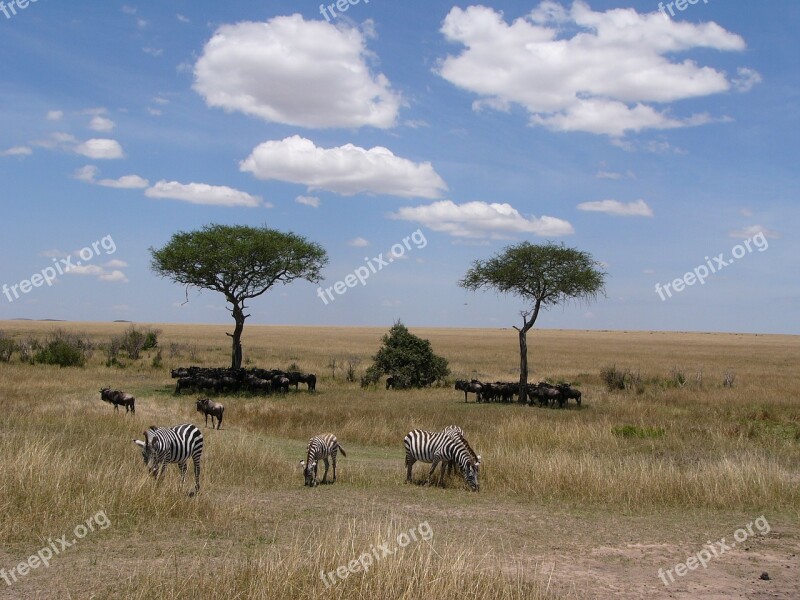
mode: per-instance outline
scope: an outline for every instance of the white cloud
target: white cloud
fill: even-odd
[[[159,48],[147,47],[143,47],[142,51],[147,54],[154,57],[158,57],[162,56],[163,52],[163,49]]]
[[[368,64],[371,54],[365,45],[369,34],[341,23],[334,25],[321,20],[305,21],[300,14],[280,16],[265,22],[246,22],[221,26],[207,43],[194,68],[194,89],[203,96],[208,105],[259,117],[267,121],[312,128],[340,127],[345,128],[368,126],[387,128],[394,127],[402,100],[399,94],[393,91],[387,78],[382,74],[372,74]]]
[[[52,121],[57,121],[63,118],[64,114],[62,110],[49,110],[46,115],[46,119]]]
[[[199,183],[182,184],[174,181],[170,182],[161,180],[145,191],[146,197],[161,199],[170,199],[188,202],[194,204],[233,207],[256,207],[262,204],[261,198],[226,186],[215,186]]]
[[[128,283],[128,279],[122,271],[116,269],[109,271],[97,265],[81,265],[73,264],[69,270],[65,271],[65,274],[72,275],[97,277],[100,281]]]
[[[743,208],[739,211],[742,216],[748,217],[752,217],[753,216],[753,212],[751,209],[747,208]]]
[[[104,266],[110,268],[115,269],[124,268],[129,265],[124,261],[116,259],[114,259],[107,262]]]
[[[27,156],[32,154],[32,148],[25,146],[16,146],[8,149],[4,151],[0,152],[0,156]]]
[[[191,23],[191,20],[187,17],[180,13],[176,15],[177,20],[183,23]]]
[[[456,237],[481,238],[485,237],[504,238],[511,234],[531,234],[547,237],[555,237],[575,233],[572,225],[566,221],[548,216],[526,218],[509,204],[493,203],[474,201],[459,205],[450,200],[444,200],[427,205],[415,207],[404,207],[389,216],[393,219],[417,222],[435,231],[444,232]]]
[[[760,74],[754,70],[749,68],[740,67],[737,71],[738,77],[733,80],[732,82],[736,90],[743,93],[751,90],[756,85],[762,81],[762,78]]]
[[[362,193],[381,194],[405,197],[438,198],[448,187],[429,162],[418,163],[396,156],[389,150],[383,147],[375,147],[369,150],[350,144],[328,149],[318,147],[310,140],[296,135],[281,141],[268,141],[255,148],[249,157],[240,163],[240,170],[250,172],[259,179],[268,180],[272,179],[305,185],[312,189],[322,189],[345,195],[352,195]]]
[[[117,179],[96,179],[99,174],[99,169],[92,165],[87,165],[76,170],[73,176],[74,178],[91,184],[121,189],[142,189],[148,187],[149,181],[137,175],[129,175],[123,176]]]
[[[115,124],[112,120],[99,115],[92,118],[89,126],[92,130],[100,132],[109,132],[113,130],[115,126]]]
[[[159,116],[163,115],[162,110],[151,107],[147,107],[147,112],[152,116]]]
[[[366,247],[370,245],[368,240],[362,237],[357,237],[348,241],[346,245],[353,247]]]
[[[751,225],[738,230],[734,230],[729,233],[729,237],[743,239],[748,239],[760,233],[764,235],[766,238],[773,239],[779,239],[780,235],[777,231],[771,230],[761,225]]]
[[[600,212],[611,215],[618,216],[630,216],[653,217],[653,211],[644,200],[638,200],[633,202],[625,203],[615,200],[610,199],[608,200],[586,202],[578,204],[577,208],[583,211]]]
[[[441,31],[447,40],[464,46],[459,55],[451,55],[440,61],[437,71],[444,79],[479,96],[474,109],[509,110],[514,103],[528,110],[531,123],[559,131],[580,131],[616,136],[648,129],[664,129],[700,125],[715,120],[704,114],[683,118],[672,116],[664,106],[676,101],[724,92],[733,86],[743,88],[750,84],[727,80],[726,74],[688,59],[674,63],[671,57],[695,48],[707,48],[723,51],[745,50],[745,40],[714,23],[693,24],[666,18],[657,11],[641,15],[634,9],[620,8],[596,13],[584,1],[576,0],[569,9],[551,0],[546,0],[526,16],[507,23],[500,12],[484,6],[454,7],[444,20]],[[758,74],[750,69],[740,69],[739,82],[753,82]]]
[[[121,145],[116,140],[110,139],[105,139],[93,138],[79,144],[74,149],[75,152],[89,158],[100,160],[101,159],[118,159],[124,157],[124,153]]]
[[[316,197],[312,196],[299,196],[295,198],[295,202],[299,204],[309,206],[317,209],[320,205],[320,199]]]

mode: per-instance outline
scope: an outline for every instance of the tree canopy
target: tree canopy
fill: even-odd
[[[318,283],[328,259],[325,250],[319,245],[293,233],[287,233],[264,227],[210,224],[197,231],[176,232],[165,246],[159,249],[149,248],[152,256],[151,268],[156,274],[184,285],[220,292],[225,296],[236,324],[234,333],[228,335],[233,338],[232,368],[241,367],[241,335],[246,317],[244,302],[262,295],[278,283],[285,285],[297,279]]]
[[[434,354],[430,342],[411,333],[399,320],[382,339],[382,346],[373,358],[373,364],[368,369],[362,384],[376,383],[384,375],[393,376],[395,388],[416,388],[428,386],[447,377],[450,373],[447,360]]]

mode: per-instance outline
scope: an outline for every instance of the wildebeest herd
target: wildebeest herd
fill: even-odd
[[[260,395],[268,395],[272,393],[287,393],[292,384],[297,391],[299,383],[306,383],[308,391],[316,391],[316,375],[292,371],[287,372],[275,369],[269,370],[257,368],[246,369],[214,368],[194,367],[172,369],[171,374],[172,378],[177,379],[175,394],[179,394],[183,391],[214,393],[238,393],[243,392]]]
[[[475,380],[468,381],[464,380],[456,380],[454,389],[464,391],[464,398],[467,403],[468,393],[475,393],[477,402],[513,402],[515,397],[519,395],[519,383],[502,382],[486,383]],[[574,399],[577,405],[581,406],[581,392],[573,387],[568,383],[559,383],[554,385],[544,382],[527,385],[528,404],[532,405],[534,401],[538,401],[539,406],[547,406],[564,408],[569,399]]]

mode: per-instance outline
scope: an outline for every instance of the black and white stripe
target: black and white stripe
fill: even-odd
[[[336,465],[337,453],[341,450],[342,456],[347,457],[346,453],[343,447],[339,444],[335,435],[331,433],[325,433],[314,436],[310,439],[307,446],[307,455],[305,461],[299,461],[304,468],[305,485],[312,487],[318,485],[317,476],[318,461],[323,460],[325,467],[325,471],[323,476],[322,483],[327,483],[327,476],[329,468],[329,456],[331,460],[333,468],[333,482],[336,482]]]
[[[477,489],[478,469],[480,462],[480,457],[476,455],[467,442],[462,429],[457,426],[449,426],[439,432],[432,432],[424,430],[413,430],[404,437],[404,445],[406,453],[407,482],[411,482],[412,467],[417,462],[433,463],[428,476],[429,484],[437,466],[441,461],[440,484],[443,484],[445,466],[457,464],[461,469],[468,484],[473,489]]]
[[[181,474],[182,481],[185,481],[188,458],[192,459],[194,464],[195,490],[189,496],[199,493],[200,461],[204,444],[203,435],[197,427],[191,424],[183,424],[168,428],[159,428],[152,426],[143,433],[145,440],[133,440],[141,448],[143,459],[150,473],[157,478],[161,476],[169,463],[177,463]]]

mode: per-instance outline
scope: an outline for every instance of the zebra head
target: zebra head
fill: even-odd
[[[318,485],[317,476],[316,478],[317,470],[317,460],[309,460],[308,462],[301,460],[300,464],[304,469],[305,486],[314,487]]]
[[[479,484],[478,479],[480,462],[474,463],[469,461],[465,470],[464,473],[465,480],[471,491],[479,491]]]
[[[153,431],[154,427],[152,427],[143,433],[145,440],[132,440],[136,445],[140,447],[144,463],[149,471],[153,476],[157,475],[159,468],[159,456],[163,453],[162,442],[157,436],[153,435]]]

